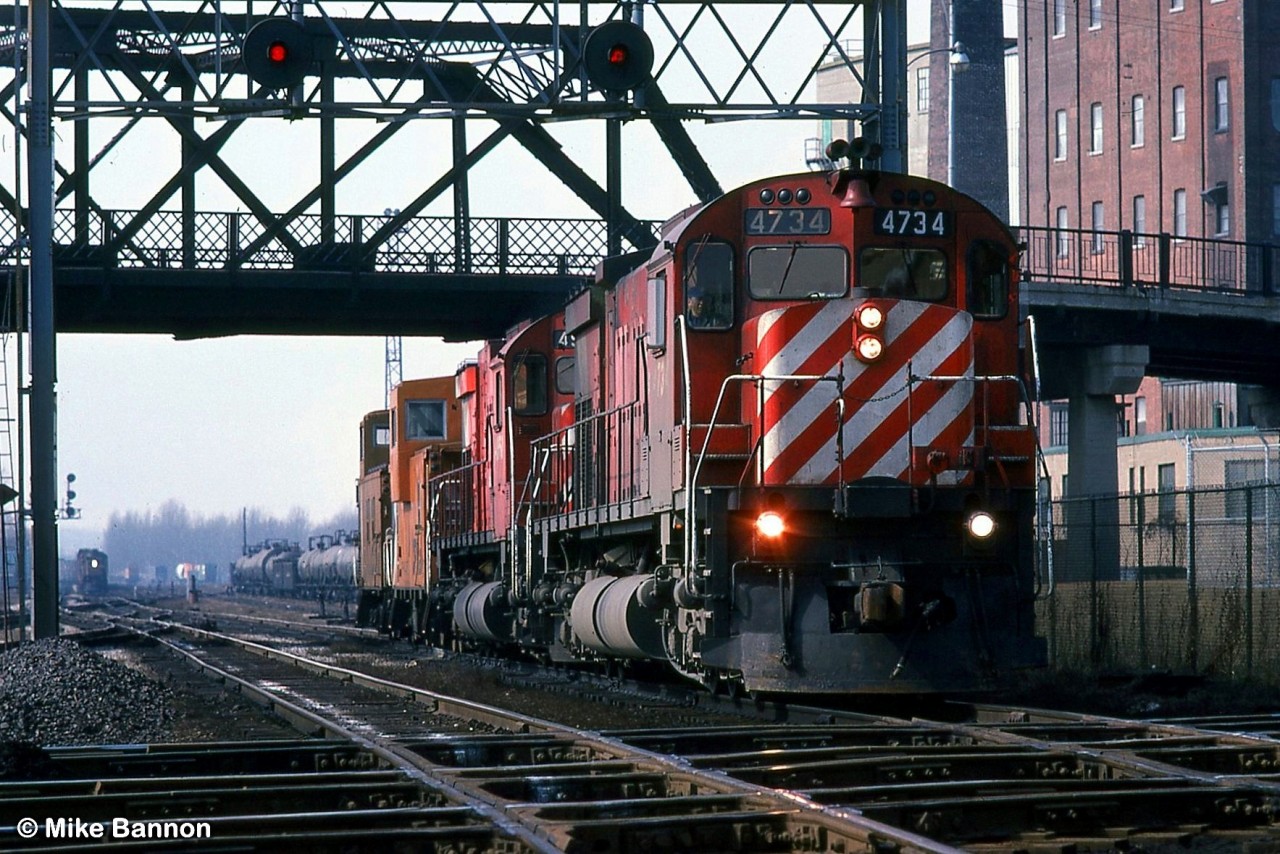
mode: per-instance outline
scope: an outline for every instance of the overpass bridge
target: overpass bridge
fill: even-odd
[[[270,220],[235,212],[150,212],[96,209],[89,213],[60,208],[54,216],[54,274],[58,331],[167,333],[182,338],[244,334],[300,334],[419,335],[461,340],[498,336],[519,319],[552,311],[590,279],[595,265],[607,252],[610,236],[605,220],[381,215],[324,217],[308,214]],[[1024,311],[1036,318],[1045,395],[1059,398],[1066,367],[1082,349],[1112,346],[1146,347],[1145,371],[1156,376],[1280,386],[1280,348],[1273,345],[1280,322],[1280,245],[1173,236],[1021,227]],[[659,222],[637,221],[622,234],[623,250],[650,248],[656,243]],[[17,246],[13,214],[0,212],[0,246]]]

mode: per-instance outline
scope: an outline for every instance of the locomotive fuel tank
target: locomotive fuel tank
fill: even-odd
[[[460,591],[453,603],[453,617],[459,632],[467,637],[491,641],[507,641],[512,639],[512,618],[507,607],[507,596],[505,585],[499,582],[471,582]]]
[[[602,654],[627,658],[665,658],[660,626],[656,619],[656,611],[644,606],[646,582],[652,581],[646,574],[623,577],[600,577],[587,582],[577,592],[571,604],[569,622],[579,641],[589,649]]]

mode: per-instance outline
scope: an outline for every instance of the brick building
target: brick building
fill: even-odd
[[[1265,242],[1280,236],[1280,3],[1275,0],[1020,0],[1021,81],[1024,116],[1021,173],[1022,223],[1073,229],[1179,235]]]

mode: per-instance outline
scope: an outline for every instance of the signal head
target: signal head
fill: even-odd
[[[242,55],[248,75],[257,83],[271,89],[292,88],[302,82],[314,59],[313,39],[302,24],[290,18],[276,17],[265,19],[254,25],[245,36],[242,45]]]
[[[622,91],[636,88],[649,80],[654,60],[653,45],[641,27],[628,21],[613,20],[596,27],[588,36],[583,47],[583,61],[589,81],[603,91]]]

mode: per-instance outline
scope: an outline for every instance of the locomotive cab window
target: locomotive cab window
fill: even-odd
[[[446,438],[445,400],[429,399],[431,400],[408,400],[405,404],[405,427],[406,437],[408,441],[441,440]]]
[[[946,296],[948,290],[946,257],[941,250],[932,249],[879,248],[864,248],[859,257],[860,266],[858,284],[876,296],[926,300],[937,300]]]
[[[576,360],[574,356],[564,356],[557,358],[555,364],[555,389],[558,394],[571,395],[575,393],[575,368]]]
[[[692,329],[723,330],[732,326],[734,316],[733,293],[733,272],[734,250],[730,244],[711,241],[708,236],[688,246],[686,252],[686,268],[684,284],[685,298],[685,324]]]
[[[810,245],[797,242],[790,244],[758,246],[750,250],[748,257],[748,274],[750,295],[756,299],[828,299],[843,296],[848,290],[848,255],[843,247]]]
[[[1004,317],[1007,312],[1009,286],[1008,261],[1000,245],[992,241],[978,240],[971,245],[968,254],[967,285],[967,308],[975,317],[998,318]]]
[[[521,416],[537,416],[547,413],[547,361],[545,356],[539,353],[524,353],[518,359],[512,375],[512,392],[511,397],[514,414]]]

